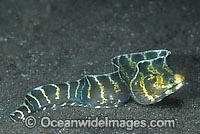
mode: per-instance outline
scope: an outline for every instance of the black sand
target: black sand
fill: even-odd
[[[7,0],[1,0],[0,3],[0,134],[46,134],[69,133],[73,134],[80,133],[99,133],[104,134],[108,133],[117,134],[127,133],[142,134],[150,133],[151,134],[196,134],[200,133],[200,48],[200,2],[197,0],[170,0],[166,1],[156,0],[136,0],[118,1],[112,0],[108,2],[104,0],[99,1],[91,0],[86,1],[80,0],[73,0],[69,1],[61,0],[42,0],[38,1],[32,0],[27,1]],[[136,128],[128,132],[125,128],[43,128],[38,124],[35,128],[31,129],[27,128],[23,123],[13,123],[9,118],[9,113],[13,111],[22,101],[26,93],[33,88],[48,83],[58,83],[67,81],[71,81],[82,78],[86,74],[97,74],[106,73],[111,71],[111,66],[110,59],[114,56],[126,53],[142,51],[150,49],[168,49],[173,53],[168,59],[168,65],[178,73],[183,74],[186,80],[185,85],[176,93],[168,97],[158,104],[149,106],[141,106],[132,101],[121,107],[109,109],[96,109],[77,107],[68,107],[58,108],[54,111],[49,109],[43,112],[38,112],[32,115],[37,118],[45,116],[49,116],[53,119],[86,119],[86,117],[96,117],[103,118],[107,116],[111,119],[143,119],[147,120],[156,119],[175,119],[176,123],[176,128]]]

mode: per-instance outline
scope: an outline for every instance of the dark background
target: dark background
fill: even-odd
[[[200,0],[112,0],[108,1],[102,0],[97,1],[93,0],[23,0],[1,0],[0,3],[0,134],[39,134],[46,133],[51,134],[64,133],[89,133],[105,133],[120,134],[125,133],[144,134],[148,133],[157,134],[195,134],[200,133],[200,46]],[[42,128],[39,124],[33,129],[27,129],[23,123],[13,123],[9,118],[9,114],[22,102],[25,95],[28,91],[37,86],[49,83],[58,83],[67,81],[71,81],[82,78],[86,74],[99,74],[106,73],[111,71],[111,66],[110,59],[115,56],[126,53],[142,51],[151,49],[168,49],[173,53],[168,59],[168,65],[178,73],[183,74],[186,80],[185,85],[176,93],[168,97],[156,105],[144,106],[139,105],[132,101],[118,108],[104,109],[96,109],[77,107],[68,107],[58,108],[54,111],[50,109],[33,114],[34,117],[48,116],[54,119],[86,119],[86,117],[97,117],[102,118],[107,116],[111,119],[143,119],[147,120],[156,119],[175,119],[176,123],[176,128],[137,128],[131,131],[121,128],[92,128],[88,129],[80,128]]]

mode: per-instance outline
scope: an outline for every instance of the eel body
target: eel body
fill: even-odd
[[[72,106],[78,106],[99,108],[103,108],[116,107],[125,103],[131,98],[136,102],[143,105],[147,105],[156,103],[160,101],[167,96],[177,91],[183,84],[184,78],[182,75],[173,73],[173,72],[169,67],[166,62],[166,58],[172,53],[167,50],[150,50],[148,51],[140,52],[120,55],[115,57],[111,59],[113,70],[113,72],[105,74],[97,75],[88,75],[83,78],[73,82],[67,82],[60,84],[49,84],[37,87],[28,92],[25,97],[23,103],[15,111],[10,114],[10,118],[14,121],[26,120],[24,119],[32,113],[41,109],[46,109],[46,107],[52,107],[69,105]]]

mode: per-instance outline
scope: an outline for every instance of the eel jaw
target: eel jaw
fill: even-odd
[[[183,82],[177,84],[176,85],[164,92],[167,96],[175,92],[181,88],[184,84]]]

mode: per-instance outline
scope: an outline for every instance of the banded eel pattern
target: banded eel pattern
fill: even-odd
[[[123,104],[127,102],[130,98],[134,100],[138,103],[143,105],[147,105],[156,103],[160,101],[167,96],[175,92],[183,85],[184,77],[179,74],[174,74],[167,64],[166,61],[167,56],[171,54],[171,52],[167,50],[149,50],[149,51],[134,53],[120,55],[115,57],[111,60],[113,68],[113,72],[105,74],[97,75],[88,75],[83,78],[73,82],[68,82],[60,84],[49,84],[34,88],[26,94],[23,104],[18,107],[15,111],[10,114],[11,119],[14,121],[24,120],[30,114],[41,109],[46,109],[46,107],[50,107],[54,108],[57,106],[63,106],[67,105],[74,106],[81,106],[86,107],[103,108],[116,107]]]

